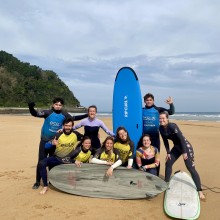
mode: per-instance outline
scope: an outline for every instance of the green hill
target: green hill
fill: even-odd
[[[61,97],[65,99],[65,108],[73,108],[80,105],[80,103],[73,94],[65,83],[60,79],[56,73],[52,71],[44,70],[37,66],[22,62],[16,58],[12,55],[4,51],[0,51],[0,107],[27,107],[27,102],[31,101],[35,102],[37,107],[46,107],[50,106],[54,97]]]

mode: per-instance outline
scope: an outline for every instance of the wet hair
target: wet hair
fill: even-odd
[[[65,118],[64,122],[63,120],[63,125],[68,124],[70,122],[72,122],[72,127],[74,124],[74,120],[72,118],[68,117],[69,118]]]
[[[149,98],[152,98],[154,101],[154,95],[150,93],[148,93],[143,97],[144,99],[144,101]]]
[[[97,109],[96,105],[92,105],[88,107],[88,113],[90,109],[91,108],[95,108],[95,109],[97,113]]]
[[[138,142],[137,149],[143,146],[143,138],[145,137],[149,137],[149,138],[151,142],[151,136],[148,134],[143,134],[141,138],[140,138]]]
[[[121,126],[117,128],[116,133],[116,141],[120,142],[121,143],[125,143],[130,144],[131,142],[131,140],[128,132],[126,128],[122,126]],[[125,130],[123,131],[127,132],[127,140],[125,141],[121,140],[120,136],[119,135],[119,131],[121,130]]]
[[[169,119],[169,115],[167,111],[164,111],[160,113],[160,115],[165,114],[167,119]]]
[[[53,104],[60,102],[63,106],[64,105],[64,101],[63,98],[57,97],[53,99]]]

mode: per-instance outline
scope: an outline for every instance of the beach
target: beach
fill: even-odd
[[[163,206],[164,192],[151,199],[131,200],[119,200],[92,198],[71,195],[58,191],[50,185],[50,187],[46,195],[39,194],[41,188],[33,191],[32,186],[35,181],[35,174],[40,136],[40,131],[44,120],[27,115],[5,115],[0,115],[0,131],[1,135],[0,144],[1,153],[0,158],[0,220],[50,219],[75,219],[79,218],[88,220],[93,219],[101,220],[116,219],[170,219],[164,212]],[[202,184],[209,187],[220,187],[220,162],[219,158],[220,152],[220,122],[198,121],[174,121],[178,125],[187,139],[191,142],[195,152],[195,162],[196,168],[200,175]],[[201,201],[201,209],[200,220],[213,220],[220,219],[220,212],[219,208],[220,194],[205,190],[206,197],[206,201]],[[160,177],[164,178],[165,159],[166,153],[163,143],[161,141],[161,164]],[[188,172],[181,157],[173,166],[173,171],[182,170]],[[112,122],[111,118],[101,118],[108,128],[112,129]],[[107,135],[100,129],[101,140],[103,141]],[[78,131],[83,132],[82,128]]]

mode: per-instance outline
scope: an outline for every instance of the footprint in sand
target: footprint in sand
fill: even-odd
[[[52,205],[43,204],[45,205],[36,204],[38,205],[33,206],[37,209],[45,209],[52,208]]]
[[[0,177],[7,177],[8,179],[19,180],[30,179],[30,177],[21,176],[22,173],[23,175],[24,171],[25,170],[20,170],[16,171],[10,171],[0,172]]]

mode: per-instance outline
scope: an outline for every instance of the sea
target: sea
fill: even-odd
[[[175,114],[170,116],[170,119],[178,120],[191,121],[205,121],[220,122],[220,112],[176,112]],[[112,112],[101,112],[97,113],[97,118],[111,118],[112,116]],[[79,115],[79,113],[72,113],[72,115]]]

